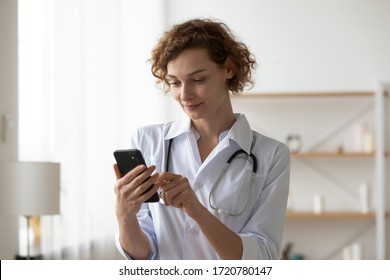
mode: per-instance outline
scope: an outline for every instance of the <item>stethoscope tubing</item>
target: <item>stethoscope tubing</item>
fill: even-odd
[[[249,203],[246,203],[243,209],[237,213],[231,213],[222,209],[213,206],[211,199],[214,192],[215,192],[216,188],[224,175],[227,171],[232,162],[239,154],[243,154],[247,155],[247,159],[249,160],[249,156],[252,160],[252,165],[251,186],[251,192],[253,187],[253,179],[257,171],[257,160],[256,156],[252,153],[249,154],[242,149],[235,151],[230,157],[221,172],[216,181],[213,185],[210,191],[209,198],[209,204],[212,209],[216,211],[220,214],[232,216],[238,216],[242,214],[246,209]],[[170,171],[169,170],[169,164],[171,153],[171,149],[173,141],[173,137],[169,141],[167,152],[165,168],[166,172]],[[250,200],[252,196],[250,192],[249,198]]]

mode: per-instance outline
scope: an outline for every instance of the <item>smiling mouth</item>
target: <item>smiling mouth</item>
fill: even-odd
[[[187,105],[183,105],[183,106],[186,110],[191,111],[196,110],[201,104],[200,102],[199,104]]]

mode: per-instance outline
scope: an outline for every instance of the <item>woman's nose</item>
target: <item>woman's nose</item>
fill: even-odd
[[[181,89],[180,99],[184,101],[189,100],[193,97],[193,93],[191,88],[188,84],[184,84],[183,82]]]

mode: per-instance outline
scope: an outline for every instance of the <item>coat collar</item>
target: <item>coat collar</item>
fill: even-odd
[[[232,127],[228,131],[221,134],[221,138],[233,141],[242,149],[249,153],[250,153],[252,143],[253,133],[249,124],[244,114],[235,114],[236,120]],[[186,134],[194,134],[195,138],[198,139],[198,133],[191,126],[191,121],[188,117],[184,117],[175,121],[168,123],[166,129],[164,139],[167,140],[178,137],[179,135]]]

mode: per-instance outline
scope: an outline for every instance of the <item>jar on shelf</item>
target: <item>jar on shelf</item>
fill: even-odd
[[[302,145],[302,141],[300,135],[296,134],[288,134],[286,140],[286,144],[289,148],[292,154],[293,153],[298,153],[301,149]]]

